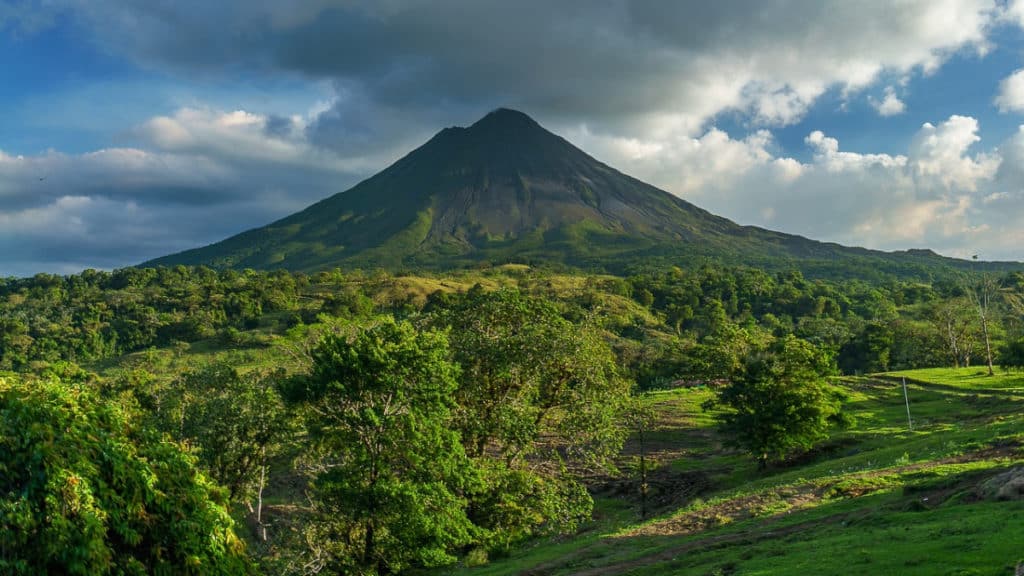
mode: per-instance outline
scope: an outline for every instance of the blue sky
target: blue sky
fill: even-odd
[[[520,2],[398,0],[366,3],[325,0],[151,4],[108,0],[0,0],[0,276],[113,268],[214,241],[286,215],[378,171],[446,125],[468,125],[497,105],[518,108],[605,162],[740,223],[885,250],[927,247],[948,255],[1024,261],[1024,135],[1024,72],[1024,7],[1018,1],[950,0],[857,3],[784,0],[668,4],[651,0]]]

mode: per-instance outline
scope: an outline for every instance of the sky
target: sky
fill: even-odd
[[[1024,261],[1024,0],[780,0],[699,2],[548,0],[303,0],[221,1],[0,0],[0,277],[117,268],[218,240],[282,217],[373,175],[447,126],[467,126],[497,106],[521,110],[592,155],[627,173],[732,220],[823,240],[883,250],[929,248],[948,256]]]

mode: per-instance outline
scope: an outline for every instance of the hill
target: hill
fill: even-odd
[[[971,368],[907,372],[914,430],[908,430],[903,394],[896,374],[872,378],[845,378],[835,384],[846,397],[843,410],[855,418],[854,427],[836,435],[812,453],[763,472],[755,472],[753,462],[728,449],[700,405],[712,393],[703,387],[661,391],[644,398],[657,417],[645,444],[650,488],[648,520],[641,520],[636,463],[640,448],[634,437],[622,458],[633,478],[611,481],[600,495],[596,520],[573,539],[552,539],[524,547],[485,566],[444,572],[488,576],[512,574],[554,575],[669,574],[685,575],[772,574],[1012,574],[1023,558],[1017,544],[1024,535],[1024,526],[1012,520],[1024,510],[1019,480],[1024,474],[1024,425],[1018,405],[1024,398],[1024,378],[1017,374],[988,377]]]
[[[927,249],[888,253],[847,247],[734,223],[605,165],[516,110],[497,109],[468,128],[448,128],[383,171],[348,190],[325,199],[296,214],[214,244],[148,261],[143,266],[186,264],[226,268],[285,269],[308,272],[341,266],[392,269],[449,269],[491,263],[543,263],[619,272],[637,262],[690,262],[709,258],[728,263],[772,268],[797,267],[812,275],[890,274],[900,276],[923,276],[932,272],[971,265],[965,261],[941,257]]]

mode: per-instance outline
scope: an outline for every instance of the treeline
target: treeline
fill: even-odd
[[[562,316],[573,321],[595,314],[614,345],[621,364],[646,387],[684,376],[686,351],[720,329],[723,323],[767,331],[777,336],[791,334],[833,351],[843,372],[854,373],[942,365],[983,364],[986,353],[978,311],[969,294],[980,275],[924,283],[899,281],[876,284],[859,281],[807,280],[797,271],[770,274],[759,269],[703,266],[696,269],[663,268],[626,277],[561,275],[535,270],[513,269],[464,274],[455,285],[436,279],[334,271],[310,275],[286,272],[216,271],[206,268],[124,269],[112,272],[87,271],[68,277],[42,274],[26,279],[0,279],[0,370],[27,370],[33,363],[67,361],[86,363],[151,348],[211,339],[226,346],[259,345],[267,334],[280,334],[297,325],[315,323],[320,314],[345,317],[384,312],[403,317],[446,305],[447,296],[480,281],[488,286],[509,285],[553,301]],[[1024,276],[1015,272],[1001,277],[984,276],[997,282],[991,304],[989,344],[1004,364],[1013,365],[1021,334],[1019,296],[1024,290]]]

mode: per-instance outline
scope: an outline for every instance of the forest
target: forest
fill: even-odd
[[[444,274],[399,274],[340,269],[317,273],[237,271],[181,266],[0,279],[0,572],[18,574],[231,574],[404,573],[486,564],[536,539],[576,533],[594,519],[596,489],[614,479],[644,473],[622,449],[653,421],[646,398],[657,391],[698,387],[712,391],[704,406],[731,447],[764,470],[809,453],[850,423],[835,377],[945,366],[1004,373],[1024,366],[1024,274],[971,271],[923,280],[806,278],[797,270],[774,272],[708,263],[694,267],[653,266],[617,276],[513,265]],[[636,487],[647,503],[647,478]]]

